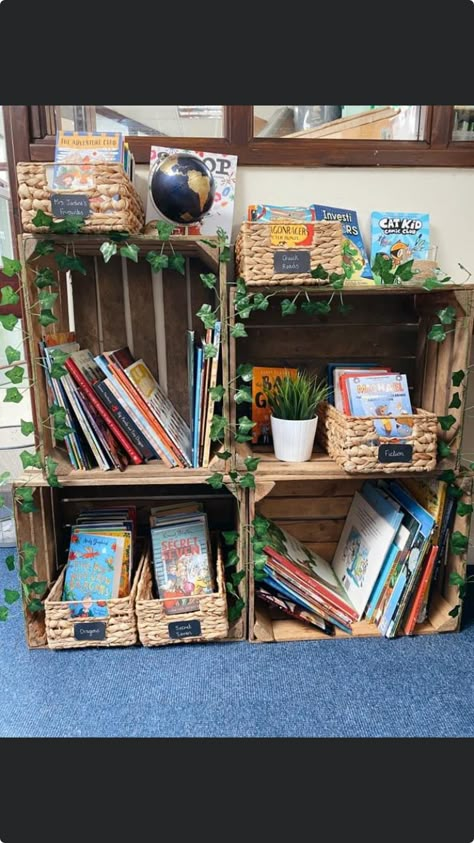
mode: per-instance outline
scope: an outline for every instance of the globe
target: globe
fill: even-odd
[[[156,166],[152,174],[150,188],[152,199],[157,210],[170,222],[186,225],[198,222],[211,208],[214,200],[215,192],[215,182],[212,174],[208,167],[198,157],[187,154],[171,154]]]

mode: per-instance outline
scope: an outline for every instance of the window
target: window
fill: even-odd
[[[452,141],[474,141],[474,105],[454,105],[454,118],[452,134]]]
[[[253,117],[254,137],[278,137],[307,139],[362,140],[381,140],[385,141],[398,140],[424,140],[426,110],[424,106],[402,105],[391,106],[359,105],[354,106],[336,105],[294,105],[290,106],[254,106]]]
[[[117,131],[127,136],[211,137],[223,137],[223,106],[206,105],[141,106],[133,105],[105,106],[97,105],[95,106],[56,106],[56,117],[57,125],[64,130],[89,131]]]

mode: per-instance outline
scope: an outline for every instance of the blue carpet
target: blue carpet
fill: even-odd
[[[389,640],[368,639],[261,645],[245,643],[177,646],[152,649],[126,648],[115,650],[30,651],[25,644],[20,604],[13,605],[8,622],[0,624],[0,737],[208,737],[215,736],[256,737],[382,737],[474,737],[473,705],[474,601],[471,596],[461,633]],[[0,550],[0,587],[16,588],[17,574],[8,572],[4,563],[5,552]]]

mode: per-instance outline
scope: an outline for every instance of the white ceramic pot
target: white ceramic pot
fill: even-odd
[[[274,451],[277,459],[288,462],[301,462],[310,460],[314,442],[317,426],[318,418],[300,421],[279,419],[271,416],[271,422],[272,434]]]

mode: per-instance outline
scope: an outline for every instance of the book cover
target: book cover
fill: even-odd
[[[144,438],[141,432],[130,416],[117,400],[110,388],[107,379],[94,384],[93,388],[104,405],[110,412],[125,435],[127,436],[146,462],[156,459],[157,455],[152,448],[148,440]]]
[[[323,632],[328,635],[334,635],[334,626],[323,618],[315,613],[305,609],[296,602],[291,600],[279,593],[263,587],[259,582],[256,588],[256,597],[263,601],[271,607],[295,619],[319,628]]]
[[[328,403],[335,404],[334,397],[334,371],[337,369],[347,370],[356,368],[364,371],[368,368],[376,368],[378,367],[376,363],[360,363],[354,364],[354,361],[339,361],[337,362],[328,363],[326,369],[327,374],[326,377],[327,382],[330,392],[328,399]]]
[[[429,213],[413,213],[385,212],[373,211],[371,217],[371,260],[372,266],[377,254],[381,254],[385,257],[391,259],[393,268],[412,259],[427,260],[430,244],[430,230]]]
[[[63,600],[70,602],[70,607],[73,617],[108,617],[107,601],[118,595],[121,571],[121,565],[116,565],[117,551],[118,547],[121,561],[123,540],[114,537],[72,532],[64,583]]]
[[[331,373],[332,402],[337,410],[344,413],[349,414],[350,407],[347,395],[347,390],[342,391],[341,380],[343,375],[352,376],[358,374],[362,375],[367,374],[371,376],[374,374],[385,374],[392,371],[388,368],[379,367],[375,364],[363,364],[360,366],[334,366]],[[345,387],[345,380],[343,384]]]
[[[311,207],[293,206],[280,206],[264,204],[252,205],[248,205],[247,214],[248,221],[259,222],[266,222],[286,220],[290,219],[301,222],[310,222],[316,219],[315,205]]]
[[[214,587],[211,564],[206,514],[195,516],[194,521],[166,526],[158,526],[151,529],[154,569],[159,596],[164,602],[165,614],[177,614],[195,611],[199,608],[199,601],[195,599],[198,595],[213,593]]]
[[[130,585],[132,549],[132,534],[130,530],[121,529],[115,529],[111,526],[98,524],[95,530],[93,523],[86,526],[76,526],[74,533],[79,534],[85,532],[91,535],[99,535],[123,539],[122,560],[117,559],[116,563],[120,568],[121,573],[120,578],[119,588],[117,596],[121,598],[129,595],[130,591]]]
[[[269,563],[264,568],[265,578],[262,582],[271,589],[276,591],[278,594],[295,602],[304,609],[321,617],[332,625],[337,627],[347,634],[352,635],[352,630],[351,625],[353,620],[336,611],[334,607],[328,604],[321,598],[315,596],[285,577],[282,573],[276,572],[272,566],[274,561],[269,558]]]
[[[337,546],[332,564],[335,574],[342,584],[349,598],[357,611],[358,621],[362,618],[376,581],[398,528],[381,516],[360,493],[356,491]]]
[[[351,416],[372,417],[382,417],[374,421],[374,428],[379,437],[394,438],[407,438],[412,435],[413,427],[413,419],[403,419],[404,415],[412,416],[412,408],[406,375],[397,373],[392,373],[384,375],[341,375],[341,389],[347,388]]]
[[[278,383],[287,373],[294,378],[297,373],[297,369],[293,368],[279,367],[253,367],[252,388],[252,400],[251,417],[255,425],[252,430],[252,443],[262,445],[270,445],[272,441],[270,416],[271,412],[265,392],[266,389],[273,390]]]
[[[98,163],[123,163],[123,137],[121,133],[109,132],[92,133],[88,132],[59,131],[56,138],[55,155],[55,164],[53,168],[53,176],[52,189],[60,191],[86,191],[94,188],[96,184],[94,170],[94,165]]]
[[[215,153],[168,147],[151,146],[146,212],[146,222],[157,220],[164,220],[175,224],[174,234],[205,235],[215,236],[218,229],[223,229],[230,243],[232,236],[232,231],[237,164],[237,156],[224,153]],[[154,180],[157,176],[158,169],[173,178],[183,202],[181,214],[182,222],[167,217],[157,205],[153,195]],[[213,193],[211,204],[204,216],[198,222],[188,222],[187,206],[198,213],[208,204]],[[209,175],[201,172],[201,168],[193,170],[192,160],[183,156],[192,156],[199,159],[206,169]],[[168,169],[165,161],[172,156]]]
[[[419,619],[420,611],[424,600],[425,594],[429,588],[429,584],[431,579],[438,550],[438,545],[434,544],[431,549],[418,586],[414,595],[403,630],[406,636],[413,634],[416,625],[421,622]]]
[[[375,621],[375,612],[378,604],[391,573],[395,568],[399,555],[403,550],[409,538],[409,531],[402,523],[385,558],[382,568],[373,588],[365,614],[365,619],[370,622]]]
[[[367,279],[367,284],[374,285],[369,262],[360,230],[356,211],[320,205],[313,205],[317,221],[339,221],[342,227],[343,237],[342,255],[343,271],[347,281]]]

